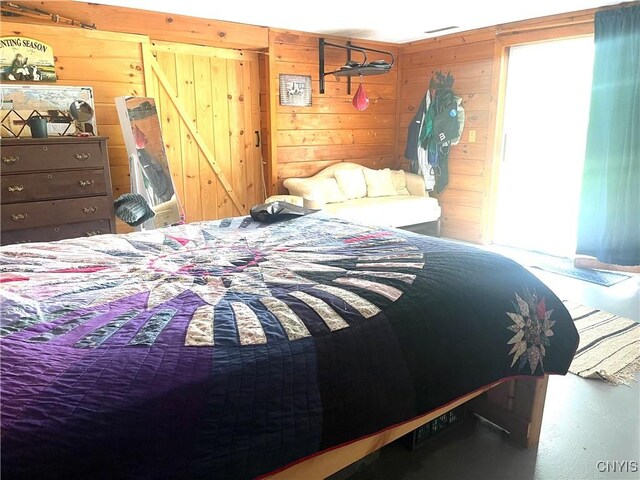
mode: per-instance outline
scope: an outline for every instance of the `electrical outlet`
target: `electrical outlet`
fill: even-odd
[[[469,137],[468,139],[469,143],[474,143],[476,140],[476,131],[474,130],[470,130],[469,133]]]

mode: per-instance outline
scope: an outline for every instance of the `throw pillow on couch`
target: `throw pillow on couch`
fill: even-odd
[[[298,179],[297,183],[298,195],[306,199],[313,201],[317,208],[322,208],[322,204],[343,202],[347,200],[346,196],[339,187],[335,178],[318,178],[316,179]]]
[[[336,170],[334,173],[335,178],[340,189],[344,194],[347,200],[350,200],[360,198],[367,196],[367,186],[363,172],[363,170],[359,168],[347,170]]]
[[[367,196],[371,197],[394,196],[399,195],[393,183],[391,172],[389,168],[386,168],[382,170],[363,170],[367,188]]]
[[[398,195],[411,195],[407,188],[406,183],[407,185],[406,175],[403,170],[391,170],[391,176],[393,185]]]

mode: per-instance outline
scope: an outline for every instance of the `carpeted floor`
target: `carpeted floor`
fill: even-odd
[[[577,352],[571,365],[569,371],[584,378],[598,378],[614,384],[629,384],[635,380],[635,374],[640,371],[640,324],[632,320],[604,311],[576,303],[565,301],[565,305],[571,314],[580,335],[580,341]]]

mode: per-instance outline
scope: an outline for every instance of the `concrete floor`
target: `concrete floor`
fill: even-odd
[[[412,453],[399,440],[382,449],[378,458],[368,465],[360,467],[350,480],[505,479],[566,480],[615,479],[640,479],[640,384],[613,386],[598,380],[589,380],[569,373],[565,376],[551,376],[548,387],[540,442],[537,448],[523,449],[510,443],[507,435],[495,426],[475,416]],[[560,298],[575,301],[633,319],[640,322],[640,276],[638,275],[610,287],[606,287],[532,268],[530,270],[551,288]]]

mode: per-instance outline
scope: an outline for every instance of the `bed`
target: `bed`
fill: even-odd
[[[453,406],[500,385],[477,399],[502,397],[516,415],[507,428],[534,442],[540,419],[542,412],[546,374],[565,374],[578,345],[578,334],[562,302],[538,279],[512,260],[477,248],[409,232],[350,223],[318,213],[269,224],[242,217],[176,226],[150,231],[1,247],[2,471],[8,478],[216,478],[321,478]],[[489,405],[487,414],[504,415]]]

